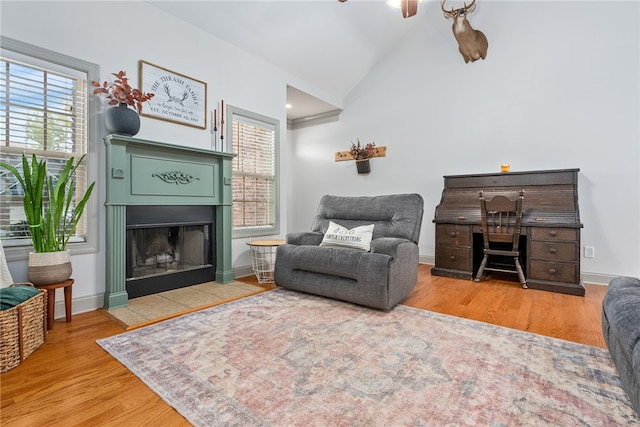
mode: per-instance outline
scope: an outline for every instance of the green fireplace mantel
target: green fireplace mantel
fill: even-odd
[[[232,192],[231,187],[233,154],[188,147],[112,134],[105,137],[106,151],[106,242],[107,250],[105,308],[110,309],[128,305],[126,286],[126,207],[146,205],[208,205],[216,207],[216,271],[214,280],[220,283],[228,283],[234,280],[231,249],[232,235]]]

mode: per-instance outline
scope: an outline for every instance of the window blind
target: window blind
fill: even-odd
[[[232,147],[234,152],[232,189],[233,197],[233,228],[271,227],[275,226],[276,197],[275,193],[276,157],[276,131],[274,125],[252,118],[234,114],[232,118]]]
[[[51,64],[50,69],[39,60],[37,65],[2,56],[0,62],[0,160],[13,165],[22,172],[22,153],[28,157],[33,154],[47,161],[48,174],[55,182],[67,159],[74,157],[78,159],[87,152],[87,74],[71,69],[66,72],[59,64]],[[28,238],[23,209],[23,194],[19,183],[8,170],[0,169],[0,238],[15,241]],[[75,194],[83,194],[87,184],[87,169],[84,163],[77,169],[74,181],[76,186]],[[75,241],[84,240],[86,225],[84,218],[77,228]],[[31,243],[26,239],[25,245]]]

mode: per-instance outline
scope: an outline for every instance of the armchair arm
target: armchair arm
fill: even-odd
[[[286,241],[288,244],[301,245],[310,245],[317,246],[321,243],[324,236],[321,232],[295,232],[293,233],[288,233],[286,236]]]
[[[416,244],[404,238],[384,237],[382,238],[373,239],[371,242],[370,253],[376,253],[385,254],[395,258],[399,246],[403,244],[409,244],[414,245]]]

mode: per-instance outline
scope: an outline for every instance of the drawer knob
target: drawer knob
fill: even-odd
[[[453,238],[456,237],[457,233],[455,231],[451,231],[449,235]]]
[[[456,259],[456,257],[452,255],[452,256],[449,257],[450,261],[454,262]]]
[[[549,274],[554,275],[556,274],[556,269],[552,268],[551,268],[548,270]]]
[[[554,248],[550,248],[548,252],[551,254],[556,254],[557,250]]]
[[[551,230],[549,233],[549,234],[551,237],[555,237],[557,235],[557,231],[555,230]]]

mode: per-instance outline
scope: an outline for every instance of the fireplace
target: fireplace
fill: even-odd
[[[130,298],[211,281],[226,283],[233,281],[231,245],[231,166],[232,154],[139,139],[114,134],[105,137],[107,161],[106,232],[107,259],[104,307],[108,309],[126,306]]]
[[[126,213],[126,288],[129,298],[133,298],[188,286],[208,281],[215,276],[215,238],[213,233],[215,221],[215,209],[210,206],[160,206],[152,208],[141,206],[129,206]]]

